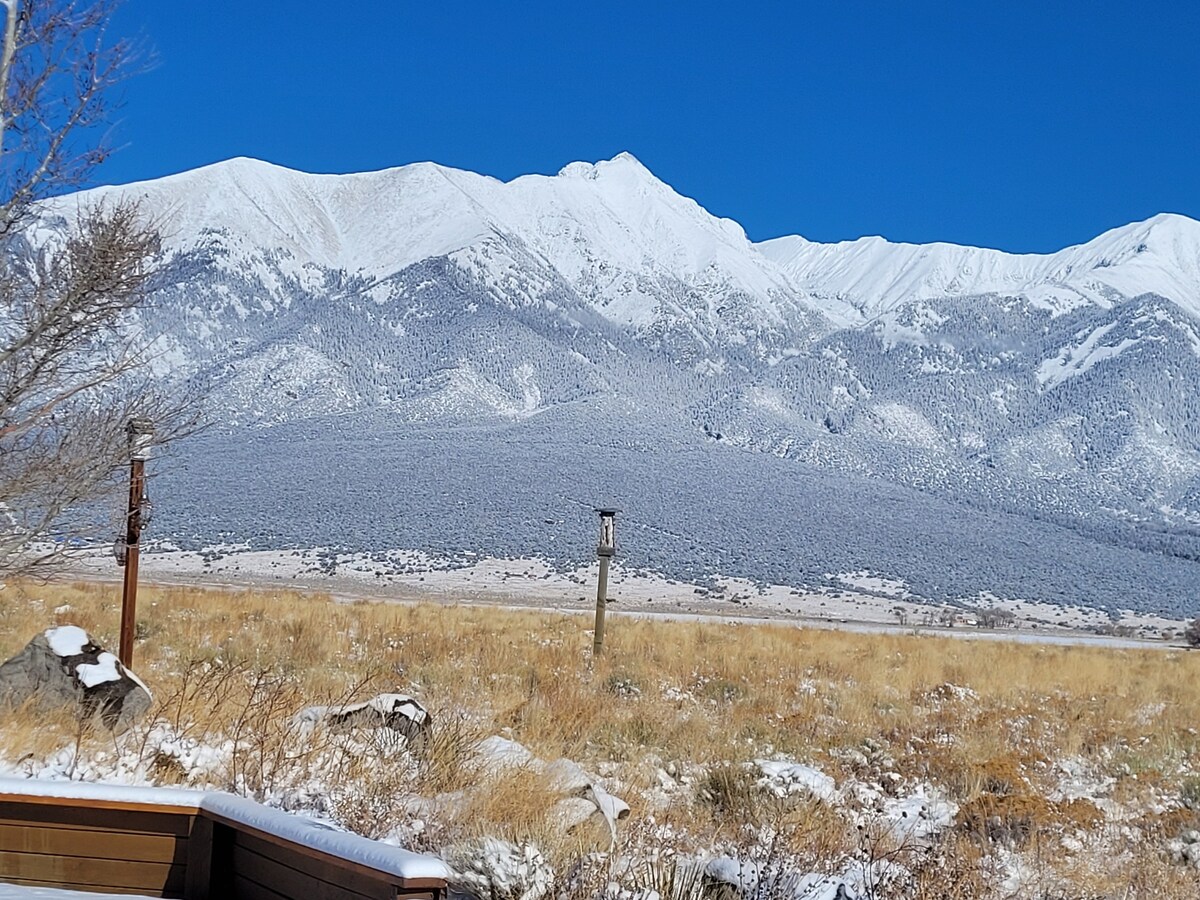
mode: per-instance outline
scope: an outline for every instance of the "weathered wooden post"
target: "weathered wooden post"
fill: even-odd
[[[620,510],[613,508],[597,508],[601,523],[600,539],[597,550],[600,566],[597,593],[593,651],[593,657],[599,656],[603,651],[609,569],[611,561],[615,553],[615,515]]]
[[[118,540],[117,555],[118,564],[124,566],[123,589],[118,657],[126,668],[132,667],[136,617],[136,605],[140,536],[148,519],[149,503],[146,490],[145,463],[154,434],[153,423],[145,418],[132,418],[126,426],[131,463],[129,499],[124,540]]]

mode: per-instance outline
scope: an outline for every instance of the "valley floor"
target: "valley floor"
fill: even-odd
[[[993,601],[987,606],[1013,614],[1009,625],[988,628],[971,610],[927,603],[912,595],[903,584],[858,572],[838,576],[843,588],[812,591],[726,578],[701,585],[680,582],[655,573],[624,570],[618,561],[609,580],[609,610],[611,614],[678,621],[712,618],[749,623],[794,623],[806,627],[889,634],[930,633],[973,639],[1055,644],[1080,644],[1118,648],[1178,646],[1186,621],[1124,611],[1117,622],[1098,609],[1022,601]],[[233,589],[296,589],[326,593],[338,600],[477,605],[586,614],[594,612],[597,566],[559,572],[541,560],[480,558],[468,566],[447,566],[416,551],[393,554],[384,568],[368,555],[339,554],[333,567],[319,550],[255,551],[226,548],[216,554],[169,550],[143,554],[141,566],[142,580],[164,584]],[[109,556],[84,556],[73,563],[72,575],[108,581],[120,580],[120,571]]]

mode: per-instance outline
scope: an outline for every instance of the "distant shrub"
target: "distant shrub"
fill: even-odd
[[[1185,639],[1189,646],[1196,647],[1200,647],[1200,617],[1196,617],[1185,630],[1183,634]]]
[[[1184,779],[1181,790],[1181,799],[1185,807],[1192,810],[1200,811],[1200,776],[1192,776]]]

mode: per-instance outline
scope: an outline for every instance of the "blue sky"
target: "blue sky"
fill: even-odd
[[[906,241],[944,240],[1021,251],[1045,251],[1085,240],[1108,228],[1167,210],[1200,217],[1200,3],[905,2],[577,3],[417,2],[382,0],[336,3],[128,0],[115,25],[122,34],[141,34],[157,53],[157,66],[128,85],[115,136],[125,147],[100,172],[100,181],[131,182],[243,154],[310,171],[357,172],[425,159],[507,178],[630,151],[660,177],[713,212],[739,220],[755,240],[792,232],[827,241],[875,234]]]

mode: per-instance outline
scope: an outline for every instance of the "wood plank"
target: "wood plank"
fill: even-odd
[[[427,894],[440,895],[446,893],[447,885],[445,879],[439,878],[406,878],[397,880],[401,887],[400,894],[407,896],[421,897]]]
[[[34,879],[10,878],[5,878],[0,883],[34,887],[45,887],[72,890],[91,893],[97,892],[97,887],[93,885],[66,884],[59,882],[51,882]],[[176,895],[158,893],[153,891],[118,887],[104,887],[103,892],[110,894],[124,894],[155,897],[176,898]]]
[[[198,810],[197,806],[185,804],[175,805],[142,803],[104,799],[57,797],[45,797],[26,794],[0,793],[0,808],[7,803],[15,803],[51,807],[65,807],[69,808],[86,807],[93,809],[133,812],[138,811],[152,811],[168,814],[197,815]]]
[[[340,872],[357,874],[374,882],[381,880],[408,890],[442,890],[445,886],[444,879],[432,878],[404,879],[365,865],[333,855],[243,824],[205,809],[203,815],[228,826],[236,832],[238,842],[247,847],[255,846],[243,840],[264,842],[293,853],[305,859],[321,863],[335,865]]]
[[[261,840],[252,835],[237,833],[232,858],[235,870],[240,872],[242,864],[249,866],[248,873],[260,868],[273,870],[276,866],[288,869],[312,885],[332,884],[346,892],[345,896],[364,897],[374,900],[394,900],[398,879],[376,871],[373,878],[345,868],[347,861],[337,858],[327,859],[308,856],[297,846],[283,847]]]
[[[115,810],[86,806],[69,807],[0,801],[0,824],[56,826],[77,829],[96,829],[111,832],[154,834],[169,834],[186,838],[191,830],[196,812],[177,812],[147,811],[143,809]]]
[[[185,878],[183,864],[120,861],[24,853],[5,853],[0,864],[0,878],[17,878],[32,879],[60,884],[87,884],[99,888],[129,888],[141,893],[167,893],[182,896]]]
[[[395,886],[381,882],[371,886],[372,893],[364,893],[347,883],[347,873],[330,869],[326,878],[321,878],[308,872],[301,871],[276,858],[261,855],[242,846],[234,846],[232,860],[234,871],[238,874],[270,887],[280,893],[295,900],[395,900]]]
[[[211,900],[293,900],[291,898],[284,896],[269,888],[243,876],[234,874],[233,883],[233,894],[220,898],[215,897]]]
[[[212,896],[214,857],[214,824],[207,818],[198,815],[187,843],[187,850],[184,895],[185,900],[208,900]]]
[[[22,826],[0,823],[0,852],[15,852],[147,862],[185,862],[189,839],[169,835],[111,832],[54,827]]]

